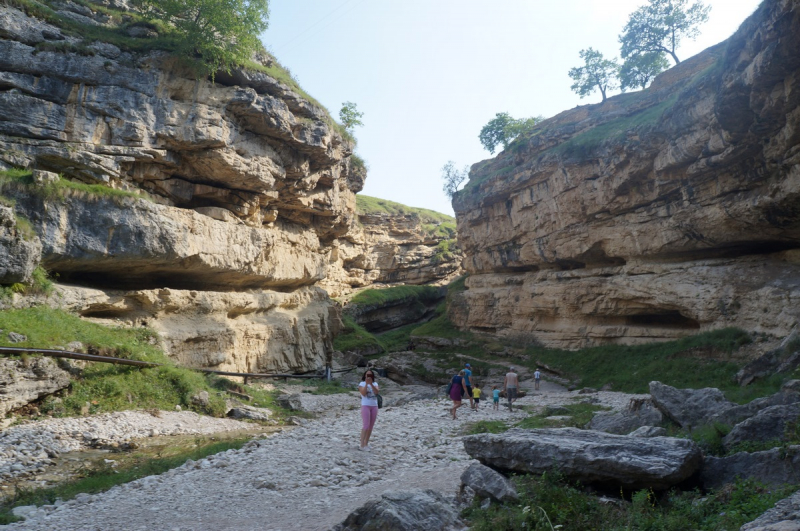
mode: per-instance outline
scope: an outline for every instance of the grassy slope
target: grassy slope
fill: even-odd
[[[164,363],[164,367],[143,369],[99,363],[87,363],[80,377],[75,379],[62,397],[47,397],[40,406],[41,412],[58,416],[77,416],[88,402],[91,413],[133,409],[173,409],[177,406],[220,417],[225,413],[226,389],[241,391],[253,397],[250,405],[273,408],[279,415],[286,414],[274,401],[274,394],[265,392],[255,387],[243,386],[222,378],[206,375],[175,365],[155,344],[157,338],[153,332],[145,328],[112,328],[85,321],[69,313],[44,307],[34,307],[25,309],[0,311],[0,346],[14,346],[22,348],[62,348],[71,342],[78,341],[93,352],[124,358]],[[200,407],[192,404],[191,397],[202,391],[209,391],[210,403],[208,407]],[[14,344],[9,343],[7,333],[12,331],[28,336],[26,341]]]

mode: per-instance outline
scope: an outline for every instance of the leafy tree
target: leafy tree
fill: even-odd
[[[356,104],[352,102],[344,102],[339,113],[340,120],[343,126],[349,131],[351,131],[353,127],[359,126],[363,126],[361,119],[363,116],[363,112],[359,112],[356,107]]]
[[[596,90],[600,90],[604,102],[607,98],[607,91],[617,88],[617,81],[619,70],[619,66],[616,60],[608,60],[604,58],[601,52],[589,48],[580,51],[580,56],[584,61],[584,66],[571,68],[568,75],[576,82],[570,88],[582,98],[592,93]]]
[[[484,148],[488,151],[493,154],[498,145],[502,144],[504,149],[516,138],[521,134],[531,129],[544,118],[540,116],[522,119],[515,119],[505,112],[499,113],[482,128],[479,135],[479,139]]]
[[[467,180],[470,167],[466,166],[461,170],[456,169],[454,161],[449,161],[442,167],[442,178],[444,182],[443,190],[451,200],[463,182]]]
[[[684,36],[693,39],[699,34],[699,26],[708,20],[709,7],[699,1],[688,7],[688,0],[649,0],[648,4],[641,7],[632,13],[618,40],[622,43],[621,54],[623,58],[651,53],[667,53],[674,59],[676,64],[680,62],[675,52]]]
[[[165,21],[175,29],[178,39],[176,52],[180,55],[194,58],[199,57],[206,73],[212,75],[219,70],[228,71],[234,66],[240,65],[251,59],[253,53],[263,48],[258,36],[268,28],[268,0],[138,0],[139,4],[147,14]]]
[[[623,91],[629,88],[646,88],[653,78],[669,67],[669,63],[663,52],[654,53],[640,54],[630,56],[622,65],[619,72],[620,84]]]

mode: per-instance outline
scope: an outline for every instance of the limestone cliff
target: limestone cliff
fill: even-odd
[[[48,301],[90,317],[151,325],[162,334],[169,354],[188,365],[240,370],[307,370],[323,364],[339,322],[338,311],[317,283],[328,274],[339,239],[354,223],[355,193],[362,187],[364,174],[350,169],[351,143],[343,138],[326,112],[277,78],[271,57],[261,57],[263,68],[237,71],[199,80],[166,52],[121,45],[154,38],[151,28],[122,24],[108,13],[113,7],[125,21],[126,2],[116,1],[97,9],[68,1],[48,2],[54,13],[42,20],[8,5],[0,4],[0,169],[25,168],[59,173],[3,177],[1,194],[13,205],[14,217],[1,206],[0,251],[41,249],[40,264],[60,279],[59,294]],[[98,28],[124,36],[116,45],[85,38],[75,27]],[[14,216],[28,221],[35,233],[27,246],[17,234]],[[30,274],[30,259],[0,279],[5,284]],[[3,256],[0,268],[12,270]]]
[[[456,226],[453,217],[429,210],[410,207],[387,200],[360,195],[357,198],[357,223],[347,234],[336,241],[332,259],[334,267],[329,268],[328,276],[322,284],[333,296],[345,296],[357,289],[374,285],[401,284],[421,285],[426,284],[443,285],[460,274],[462,255],[456,241]]]
[[[670,338],[731,325],[784,336],[800,318],[800,51],[800,8],[794,0],[766,0],[730,39],[661,74],[648,89],[611,98],[602,104],[581,106],[546,121],[495,158],[472,166],[469,185],[454,198],[468,288],[451,310],[451,318],[461,327],[538,341],[549,346],[577,347],[607,342],[631,343]]]

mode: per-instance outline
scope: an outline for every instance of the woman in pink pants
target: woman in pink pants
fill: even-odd
[[[379,392],[379,387],[375,381],[374,370],[368,369],[364,374],[359,385],[359,389],[361,396],[361,412],[363,424],[361,433],[360,448],[363,451],[369,451],[370,448],[368,444],[378,413],[378,406],[377,395]]]

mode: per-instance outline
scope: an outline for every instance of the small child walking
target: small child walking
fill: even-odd
[[[497,386],[493,386],[492,391],[493,405],[493,409],[495,410],[499,410],[500,391]]]
[[[474,406],[474,410],[478,411],[479,403],[480,403],[481,391],[480,387],[476,382],[473,389]]]

